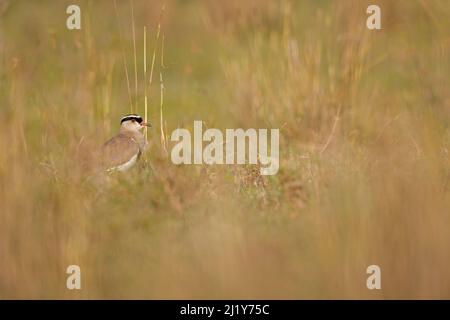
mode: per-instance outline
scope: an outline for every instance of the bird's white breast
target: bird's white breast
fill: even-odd
[[[134,166],[137,161],[139,154],[140,153],[136,153],[131,159],[125,163],[115,167],[108,169],[108,171],[115,171],[113,170],[121,171],[125,171],[129,170],[132,166]]]

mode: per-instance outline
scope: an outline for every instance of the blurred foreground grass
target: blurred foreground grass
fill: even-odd
[[[121,51],[124,46],[134,94],[133,47],[129,1],[117,1],[122,38],[112,1],[77,1],[82,11],[82,31],[70,31],[65,28],[66,7],[74,1],[0,1],[0,11],[0,298],[450,298],[450,89],[450,1],[376,1],[382,9],[382,30],[371,32],[365,28],[367,1],[167,1],[163,25],[165,41],[163,70],[157,62],[155,82],[150,91],[151,149],[138,167],[124,175],[114,175],[106,186],[85,178],[80,164],[81,144],[99,145],[118,130],[118,119],[130,109]],[[192,128],[193,120],[203,120],[209,128],[280,128],[280,172],[274,177],[260,177],[252,166],[174,166],[161,147],[159,136],[159,71],[164,75],[164,117],[168,133],[179,127]],[[137,104],[143,114],[142,27],[147,24],[149,32],[149,52],[153,51],[155,31],[162,1],[135,1],[139,82]],[[69,264],[78,264],[82,271],[82,291],[67,291],[65,270]],[[382,291],[367,290],[365,268],[374,263],[382,268]]]

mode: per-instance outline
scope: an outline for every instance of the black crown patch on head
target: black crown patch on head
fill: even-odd
[[[142,123],[143,121],[142,117],[136,114],[131,114],[124,116],[121,120],[121,124],[125,121],[134,120],[138,122],[138,123]]]

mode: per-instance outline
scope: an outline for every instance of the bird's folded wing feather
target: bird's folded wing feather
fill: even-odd
[[[136,156],[139,152],[139,146],[137,142],[131,137],[123,134],[119,134],[108,141],[103,145],[102,150],[102,157],[104,166],[109,168],[122,165],[128,162],[132,157]]]

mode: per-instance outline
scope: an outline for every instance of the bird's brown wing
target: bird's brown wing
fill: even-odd
[[[103,166],[108,169],[127,163],[131,159],[139,153],[139,146],[137,142],[131,136],[120,134],[108,140],[103,146],[102,149],[102,158]]]

